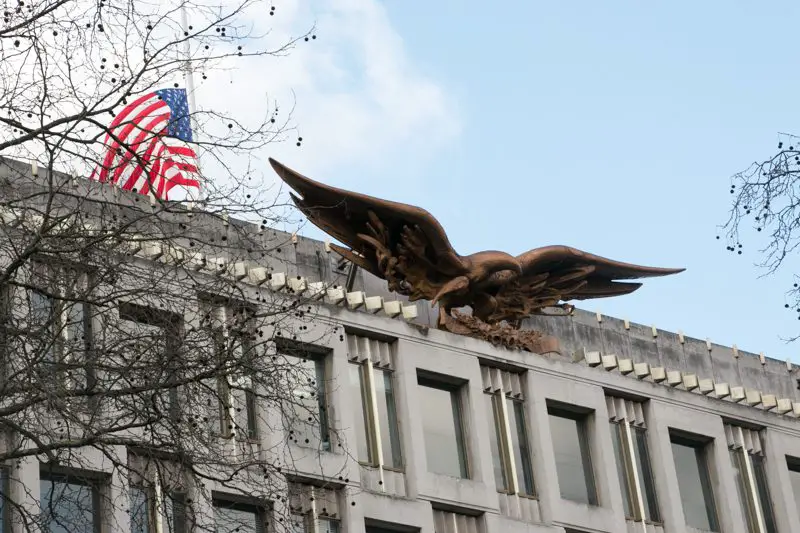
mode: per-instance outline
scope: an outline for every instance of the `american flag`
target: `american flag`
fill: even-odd
[[[173,187],[199,190],[200,186],[196,153],[191,144],[193,139],[186,90],[167,88],[143,95],[124,107],[116,116],[109,127],[110,134],[106,136],[104,143],[105,149],[100,163],[89,178],[105,182],[111,182],[126,190],[130,190],[143,194],[151,193],[159,199],[167,200]]]

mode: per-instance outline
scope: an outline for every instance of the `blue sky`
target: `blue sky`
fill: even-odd
[[[311,12],[318,24],[320,46],[331,67],[321,81],[337,99],[322,99],[321,92],[297,90],[298,125],[308,133],[301,153],[284,147],[274,152],[286,163],[324,182],[425,207],[441,221],[460,254],[495,248],[517,254],[547,244],[566,244],[615,259],[649,265],[688,268],[682,275],[649,281],[633,296],[584,302],[583,308],[757,352],[800,361],[800,344],[786,345],[780,338],[800,334],[796,313],[784,309],[784,293],[793,281],[791,268],[763,280],[756,265],[758,241],[747,240],[743,256],[733,256],[714,238],[728,214],[730,175],[774,151],[780,131],[800,133],[800,112],[795,104],[800,93],[800,70],[793,58],[800,7],[796,2],[686,1],[661,2],[505,2],[337,0],[317,3]],[[365,111],[349,113],[354,101],[364,102]],[[349,41],[333,40],[349,26]],[[314,228],[304,228],[304,234],[321,236]]]

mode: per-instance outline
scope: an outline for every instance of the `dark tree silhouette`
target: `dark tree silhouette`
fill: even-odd
[[[727,251],[742,256],[746,240],[758,243],[759,265],[765,269],[765,275],[773,274],[782,267],[794,268],[793,260],[800,244],[800,138],[793,135],[782,134],[775,154],[763,160],[754,162],[746,170],[733,175],[730,190],[733,199],[729,218],[724,226]],[[800,308],[800,292],[796,278],[792,286],[787,288],[785,308]]]
[[[192,118],[205,176],[212,169],[200,206],[160,200],[81,178],[98,166],[111,117],[134,96],[181,83],[188,68],[201,80],[233,67],[242,55],[273,60],[313,33],[275,45],[251,30],[253,21],[280,15],[270,1],[242,0],[218,3],[189,0],[12,0],[0,6],[0,420],[0,515],[4,525],[36,531],[98,531],[107,527],[140,532],[172,530],[262,531],[268,514],[276,530],[290,526],[304,502],[332,498],[328,483],[339,471],[325,472],[313,488],[291,476],[298,449],[312,455],[344,446],[327,412],[326,395],[332,384],[318,368],[325,354],[314,346],[328,344],[336,326],[315,319],[316,308],[298,292],[269,290],[270,278],[290,237],[270,230],[282,221],[282,207],[248,170],[250,154],[269,143],[284,140],[291,130],[290,114],[278,115],[275,104],[245,117],[226,116],[211,108],[198,111]]]

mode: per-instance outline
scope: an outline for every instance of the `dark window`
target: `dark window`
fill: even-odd
[[[796,458],[787,458],[787,463],[796,509],[800,514],[800,459]]]
[[[258,427],[257,404],[256,395],[253,389],[252,382],[250,380],[249,386],[245,386],[244,391],[245,399],[246,429],[246,435],[249,440],[256,440],[258,437]]]
[[[119,307],[119,318],[132,324],[129,336],[130,348],[126,356],[132,360],[144,358],[149,364],[142,367],[145,374],[140,379],[157,385],[167,391],[160,393],[160,409],[166,411],[172,420],[178,420],[180,413],[179,382],[182,376],[183,363],[181,359],[182,331],[182,318],[172,313],[123,302]],[[157,361],[161,364],[155,366],[151,365]],[[153,373],[157,368],[159,372]]]
[[[674,436],[671,436],[672,448],[682,505],[687,525],[699,529],[715,531],[719,531],[714,499],[707,462],[707,444]]]
[[[463,478],[469,478],[463,425],[460,386],[441,382],[418,376],[418,391],[424,434],[428,471]]]
[[[369,519],[367,519],[365,525],[365,533],[418,533],[420,529],[405,525],[385,522]]]
[[[31,322],[34,334],[38,339],[40,343],[42,354],[42,359],[44,362],[54,364],[58,362],[56,346],[57,341],[56,334],[57,327],[56,323],[57,313],[56,300],[51,296],[38,290],[33,289],[29,291]]]
[[[337,520],[325,518],[318,518],[317,520],[316,529],[317,533],[339,533],[341,528],[340,527],[340,522]]]
[[[155,498],[153,489],[137,486],[130,486],[130,503],[131,533],[150,533],[155,532]],[[163,513],[162,528],[162,533],[186,533],[188,530],[185,493],[167,490],[162,492],[162,504],[161,508]]]
[[[4,467],[0,467],[0,533],[12,532],[11,523],[11,509],[13,508],[9,505],[10,493],[10,478],[8,468]]]
[[[100,507],[100,493],[98,481],[70,475],[57,475],[43,472],[40,482],[40,518],[43,531],[50,533],[99,533],[101,521]]]
[[[167,491],[164,495],[163,504],[165,518],[164,533],[184,533],[188,530],[187,526],[186,499],[185,494],[178,492],[171,492]]]
[[[287,377],[291,380],[292,398],[284,414],[288,428],[289,436],[292,442],[304,446],[320,447],[324,451],[331,451],[331,446],[327,402],[325,360],[323,356],[316,354],[297,355],[289,353],[286,359],[290,367]]]
[[[213,500],[216,528],[215,533],[266,533],[266,515],[264,509],[256,505],[215,499]]]
[[[217,376],[217,384],[216,388],[218,412],[214,418],[210,420],[212,432],[217,432],[227,438],[234,436],[251,440],[258,440],[258,425],[257,396],[253,386],[252,375],[232,375],[226,374]],[[226,335],[223,331],[218,330],[213,332],[217,358],[220,365],[232,359],[242,362],[243,366],[248,366],[247,361],[255,357],[254,347],[248,335],[239,333]],[[238,417],[236,413],[243,413],[242,418]]]
[[[151,498],[147,490],[141,487],[131,486],[130,491],[130,505],[131,533],[149,533],[154,531],[153,525],[153,516],[151,506]]]
[[[86,299],[86,294],[91,288],[89,275],[69,268],[57,268],[38,265],[37,281],[42,283],[41,289],[28,289],[31,336],[38,344],[34,349],[40,354],[43,364],[41,370],[47,372],[49,378],[57,382],[59,386],[74,389],[94,388],[96,384],[92,347],[91,308]],[[48,278],[57,276],[58,280]]]
[[[556,407],[548,406],[550,429],[552,438],[561,498],[591,505],[597,505],[597,497],[592,466],[588,430],[588,414],[576,412]]]

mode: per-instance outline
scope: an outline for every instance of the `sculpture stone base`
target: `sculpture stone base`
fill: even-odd
[[[444,323],[439,326],[453,333],[469,336],[485,340],[497,346],[536,353],[561,352],[558,339],[538,331],[517,329],[505,323],[497,324],[489,324],[471,315],[452,310],[452,315],[447,315],[443,313]]]

